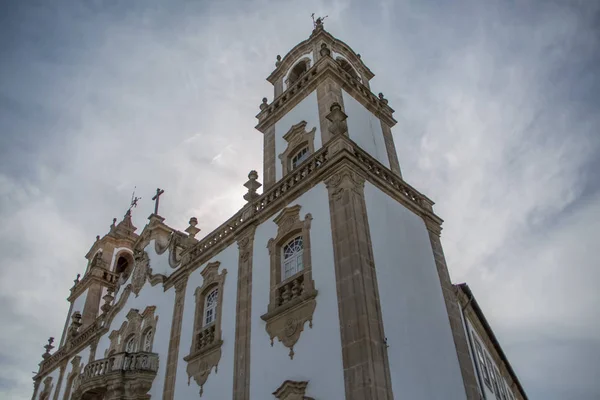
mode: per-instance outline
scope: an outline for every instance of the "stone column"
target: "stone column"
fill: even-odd
[[[427,220],[426,220],[429,236],[433,251],[436,267],[439,277],[453,337],[456,348],[459,364],[468,400],[478,400],[480,399],[475,373],[471,359],[468,345],[461,317],[461,311],[458,305],[458,300],[455,294],[453,286],[451,282],[440,239],[441,227]]]
[[[179,280],[174,283],[175,291],[175,297],[170,336],[169,346],[168,351],[165,379],[162,400],[174,400],[174,394],[177,366],[179,355],[181,329],[188,275],[184,275]]]
[[[276,159],[275,128],[275,123],[272,126],[268,128],[264,134],[263,165],[263,191],[267,190],[275,183],[276,179]]]
[[[334,254],[334,258],[341,336],[346,400],[370,400],[393,399],[390,372],[375,268],[364,194],[364,177],[349,166],[343,165],[334,174],[325,181],[328,190]]]
[[[254,240],[255,226],[251,226],[241,233],[237,241],[239,250],[237,295],[236,318],[235,342],[233,400],[250,400],[249,385],[250,387],[250,363],[251,313],[252,279],[253,253],[253,244]]]

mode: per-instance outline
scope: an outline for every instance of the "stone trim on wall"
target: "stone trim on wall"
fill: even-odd
[[[276,165],[275,167],[276,160],[275,123],[265,130],[263,141],[264,141],[263,156],[263,191],[269,189],[276,181]]]
[[[292,158],[296,153],[307,146],[309,155],[311,155],[315,152],[314,143],[314,138],[316,130],[315,126],[309,131],[306,130],[307,121],[302,121],[297,124],[293,125],[283,137],[284,140],[288,143],[286,149],[277,157],[280,159],[282,166],[282,176],[286,175],[293,169],[291,164],[292,162]]]
[[[234,358],[234,373],[233,396],[233,400],[250,400],[250,356],[251,327],[252,293],[253,250],[256,225],[252,225],[240,234],[237,242],[239,251],[236,314],[235,343]]]
[[[182,322],[186,288],[188,279],[187,273],[174,283],[175,289],[175,297],[170,336],[166,367],[165,380],[162,400],[174,400],[175,384],[179,351],[180,339]]]
[[[299,217],[301,206],[297,205],[283,209],[274,220],[278,227],[277,236],[269,240],[267,246],[270,257],[270,290],[268,310],[261,318],[266,322],[266,329],[269,334],[272,347],[276,336],[289,350],[289,355],[293,360],[294,352],[294,346],[299,339],[307,321],[312,329],[312,320],[316,304],[317,291],[312,278],[312,269],[310,235],[310,230],[312,218],[311,214],[307,214],[302,222]],[[303,269],[284,280],[281,273],[282,269],[282,248],[291,240],[298,236],[302,237],[303,245],[302,259],[303,263]]]
[[[340,324],[346,400],[366,400],[393,399],[390,371],[375,268],[364,194],[365,177],[357,171],[347,166],[342,166],[324,181],[328,190],[334,254],[334,260]]]
[[[308,384],[308,381],[297,381],[285,380],[279,388],[274,391],[273,394],[277,400],[314,400],[313,398],[305,396],[306,388]]]
[[[188,384],[192,376],[200,388],[200,397],[203,393],[203,386],[206,382],[213,367],[218,371],[218,364],[221,358],[223,340],[221,327],[222,313],[222,307],[224,295],[224,284],[227,270],[223,269],[220,274],[218,273],[220,262],[216,261],[208,264],[201,272],[203,278],[203,282],[202,286],[196,288],[194,293],[195,299],[195,303],[194,330],[190,352],[184,359],[187,363]],[[218,296],[215,320],[209,324],[204,325],[204,316],[206,296],[216,289],[218,290],[217,295]]]
[[[110,342],[109,346],[105,351],[104,357],[107,358],[115,353],[126,352],[126,346],[130,338],[133,338],[136,344],[135,352],[152,352],[153,340],[150,349],[143,348],[146,335],[149,331],[156,332],[156,327],[159,317],[154,315],[157,306],[148,306],[141,314],[138,309],[131,308],[126,316],[127,320],[123,322],[120,328],[111,332],[109,336]]]
[[[72,367],[71,371],[67,376],[66,384],[64,393],[63,400],[70,400],[71,390],[72,390],[76,380],[79,376],[82,370],[82,365],[80,364],[81,360],[81,356],[75,356],[71,362]]]
[[[436,266],[447,311],[450,325],[465,389],[467,396],[467,400],[479,400],[479,392],[476,377],[471,358],[460,311],[455,293],[450,278],[439,234],[441,227],[438,226],[434,232],[431,228],[429,223],[427,226]]]
[[[390,169],[400,177],[402,178],[402,176],[394,141],[390,126],[384,122],[380,120],[382,129],[384,141],[389,162]]]
[[[331,137],[330,128],[332,122],[327,119],[327,116],[330,112],[330,108],[334,103],[338,103],[342,109],[344,108],[343,97],[341,87],[336,80],[329,78],[324,80],[321,84],[317,86],[317,97],[321,136],[322,144],[325,145]]]

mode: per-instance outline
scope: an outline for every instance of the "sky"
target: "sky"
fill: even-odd
[[[30,399],[33,371],[37,370],[48,336],[60,337],[68,310],[67,296],[76,274],[85,272],[85,255],[97,236],[106,234],[114,216],[120,219],[128,208],[133,188],[141,198],[133,219],[140,232],[153,209],[152,196],[157,187],[164,189],[159,211],[169,225],[183,231],[192,215],[205,235],[242,207],[248,171],[255,169],[262,173],[262,134],[254,129],[262,97],[273,98],[273,87],[264,79],[273,71],[275,59],[309,36],[312,29],[311,13],[328,16],[324,28],[353,48],[376,75],[370,84],[374,93],[384,92],[399,123],[392,129],[404,179],[436,202],[435,212],[445,220],[442,239],[453,283],[468,282],[531,399],[599,399],[598,362],[600,358],[600,265],[596,253],[600,220],[600,1],[478,1],[225,0],[215,1],[104,0],[2,1],[0,16],[0,319],[0,399]]]

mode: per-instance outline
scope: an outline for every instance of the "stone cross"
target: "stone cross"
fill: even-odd
[[[158,215],[159,200],[159,198],[164,192],[165,191],[157,187],[156,194],[153,198],[151,199],[155,201],[155,207],[154,214],[157,215]]]

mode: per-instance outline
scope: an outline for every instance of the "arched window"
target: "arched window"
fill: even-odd
[[[136,351],[136,344],[135,337],[134,335],[130,335],[127,340],[125,346],[125,351],[129,353],[132,353]]]
[[[308,146],[305,146],[295,153],[291,160],[291,167],[292,171],[294,169],[308,158],[310,155]]]
[[[215,321],[217,316],[218,296],[218,292],[219,288],[215,287],[206,295],[205,299],[204,312],[203,325],[205,326],[210,324]]]
[[[294,275],[303,269],[303,240],[302,236],[297,236],[283,247],[282,274],[282,281]]]
[[[142,348],[144,352],[151,352],[152,348],[153,336],[153,331],[152,329],[148,329],[144,335],[143,334]]]
[[[126,271],[129,265],[129,263],[128,259],[123,256],[121,256],[117,261],[115,269],[116,274],[120,274]]]
[[[308,70],[308,66],[309,64],[308,60],[302,60],[295,65],[290,72],[288,76],[287,83],[288,87],[294,83]]]
[[[336,60],[343,70],[352,76],[352,77],[361,81],[360,77],[356,71],[348,61],[340,57],[337,57]]]

